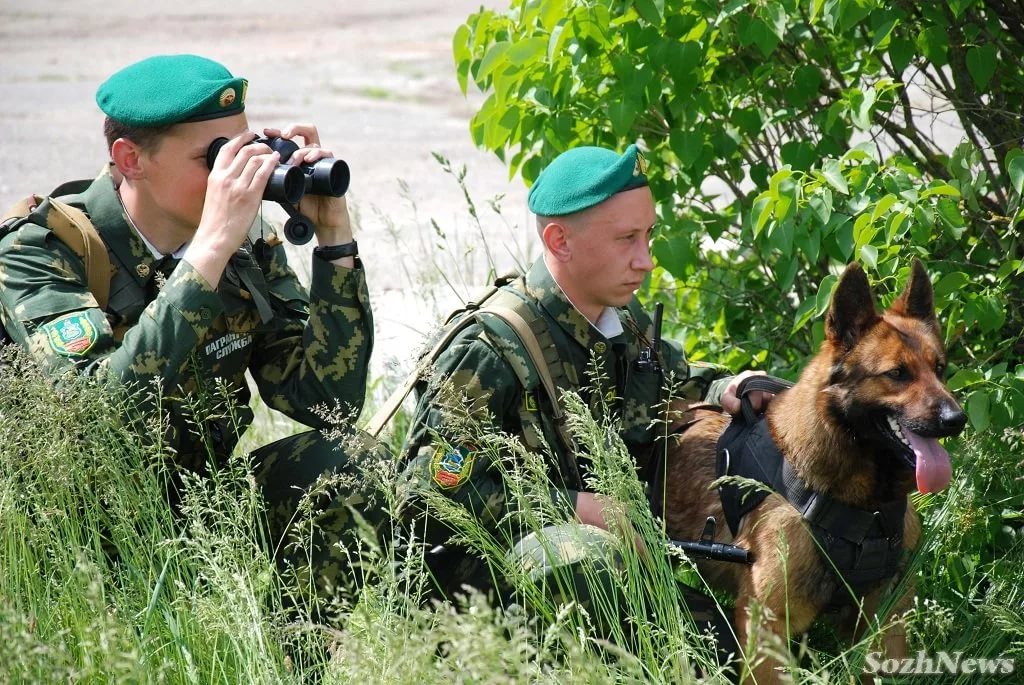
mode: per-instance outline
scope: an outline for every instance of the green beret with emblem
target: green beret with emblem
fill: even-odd
[[[245,79],[233,76],[222,64],[200,56],[184,54],[154,56],[126,67],[111,76],[97,89],[96,100],[101,110],[111,118],[126,125],[155,128],[181,123],[215,119],[243,112],[247,83]]]
[[[630,145],[623,154],[602,147],[584,146],[571,149],[558,156],[539,176],[531,188],[528,197],[528,206],[531,211],[540,216],[561,216],[578,212],[603,202],[617,193],[649,185],[646,175],[646,162],[636,145]]]

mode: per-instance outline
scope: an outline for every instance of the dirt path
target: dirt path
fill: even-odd
[[[188,1],[160,3],[37,0],[31,3],[0,0],[0,126],[4,133],[4,164],[0,165],[0,208],[31,192],[45,193],[62,181],[93,176],[106,160],[101,113],[93,101],[97,85],[120,66],[153,54],[192,52],[212,57],[249,79],[247,114],[253,127],[311,120],[319,126],[325,143],[352,165],[350,200],[359,222],[358,238],[368,271],[378,332],[374,368],[406,367],[425,330],[455,299],[443,282],[466,269],[483,275],[486,263],[477,226],[468,218],[463,193],[453,177],[443,172],[431,154],[436,152],[469,169],[466,181],[472,197],[479,203],[487,240],[498,264],[509,265],[511,244],[530,245],[523,184],[509,179],[498,159],[473,148],[467,126],[479,96],[463,97],[458,88],[451,59],[451,38],[456,27],[478,6],[507,7],[502,0],[378,0],[372,3],[310,1],[296,4],[296,15],[284,13],[287,3]],[[485,200],[504,193],[502,218],[492,213]],[[304,253],[293,260],[299,269],[309,267]],[[446,237],[442,241],[430,224],[432,218]],[[446,246],[440,253],[428,248],[438,242]],[[409,282],[424,279],[427,284],[413,289]],[[505,246],[510,231],[519,237]]]

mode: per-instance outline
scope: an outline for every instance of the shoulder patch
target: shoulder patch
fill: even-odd
[[[454,489],[463,483],[471,473],[477,450],[476,446],[469,444],[465,444],[450,449],[443,445],[438,446],[430,462],[431,479],[442,489]]]
[[[99,336],[96,328],[89,320],[86,314],[81,312],[73,312],[48,322],[40,327],[45,330],[50,347],[60,355],[70,357],[84,355],[96,342]]]

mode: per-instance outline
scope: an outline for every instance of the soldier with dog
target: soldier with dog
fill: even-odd
[[[642,156],[635,145],[621,154],[605,148],[583,147],[564,152],[543,171],[529,192],[529,207],[537,216],[537,230],[545,251],[524,276],[509,281],[463,320],[470,323],[442,341],[428,378],[420,381],[418,403],[402,457],[414,487],[432,489],[465,506],[487,530],[497,531],[508,507],[501,473],[476,446],[472,435],[463,434],[445,418],[466,406],[492,428],[517,437],[528,450],[550,451],[550,497],[575,521],[562,530],[542,530],[540,543],[530,530],[512,531],[512,537],[523,536],[514,547],[525,563],[551,570],[571,567],[579,553],[601,544],[613,504],[585,487],[586,454],[575,446],[565,426],[558,395],[567,390],[579,392],[594,413],[607,406],[619,423],[619,434],[643,472],[664,423],[659,424],[659,410],[670,397],[718,402],[732,411],[740,411],[735,389],[742,377],[731,377],[722,367],[689,361],[678,344],[661,338],[633,295],[653,267],[649,246],[657,215]],[[478,584],[481,568],[473,556],[449,549],[450,528],[441,517],[425,515],[420,501],[406,517],[419,523],[428,545],[446,545],[447,555],[433,565],[448,591],[464,583]],[[728,641],[730,630],[717,616],[712,600],[693,593],[691,609],[701,624],[713,626],[722,641]],[[551,549],[564,556],[552,559]],[[446,386],[457,390],[454,399]]]

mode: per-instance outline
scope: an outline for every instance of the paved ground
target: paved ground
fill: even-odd
[[[523,183],[508,180],[506,170],[494,156],[473,148],[467,127],[479,95],[461,96],[451,60],[451,36],[468,15],[481,6],[506,7],[504,0],[378,0],[372,3],[310,1],[293,5],[239,0],[217,2],[200,0],[142,3],[125,0],[40,0],[30,3],[0,0],[0,128],[3,132],[4,163],[0,165],[0,208],[31,192],[45,193],[62,181],[93,176],[106,160],[101,114],[94,102],[95,87],[109,74],[125,64],[153,54],[191,52],[213,57],[249,80],[247,112],[253,127],[311,120],[320,127],[324,143],[349,162],[353,173],[350,201],[359,221],[358,236],[368,271],[379,335],[373,361],[376,371],[406,367],[423,334],[456,298],[444,281],[473,281],[485,277],[487,262],[480,229],[468,218],[461,188],[432,158],[436,151],[469,170],[465,181],[480,210],[486,241],[500,266],[511,264],[510,253],[530,245]],[[500,217],[491,210],[486,200],[505,194]],[[300,254],[296,266],[307,266],[308,257]],[[424,280],[426,291],[410,286]]]

